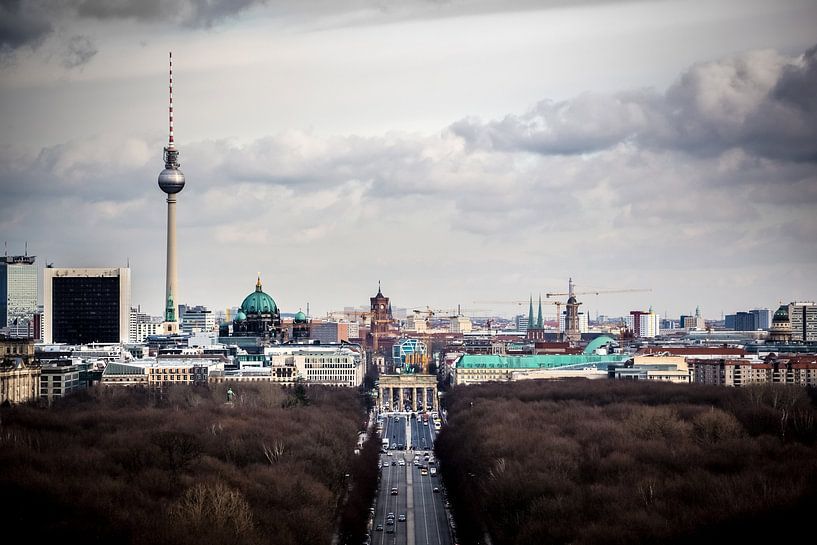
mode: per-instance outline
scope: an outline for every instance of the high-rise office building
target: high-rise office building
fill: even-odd
[[[791,341],[817,342],[817,304],[813,302],[793,302],[789,304],[789,318],[791,325],[792,336]]]
[[[755,321],[756,329],[761,329],[766,330],[770,327],[772,319],[772,311],[766,307],[761,309],[753,309],[748,311],[755,316]]]
[[[629,316],[626,319],[628,327],[633,331],[634,338],[652,338],[656,336],[660,333],[660,316],[651,309],[647,312],[639,311],[631,311]]]
[[[216,328],[215,316],[211,310],[203,306],[194,306],[180,305],[181,325],[181,329],[184,333],[203,332],[213,332]]]
[[[758,329],[758,316],[753,312],[736,312],[738,313],[727,315],[725,316],[724,323],[725,328],[737,331],[754,331]]]
[[[32,337],[34,316],[37,312],[37,272],[35,262],[35,256],[25,256],[6,256],[0,257],[0,328],[6,328],[10,335],[16,337]]]
[[[129,343],[129,326],[131,294],[130,268],[48,268],[44,268],[44,343],[84,344],[93,342],[114,343]]]
[[[757,328],[755,315],[749,312],[737,312],[735,316],[735,325],[734,329],[737,331],[755,331]]]

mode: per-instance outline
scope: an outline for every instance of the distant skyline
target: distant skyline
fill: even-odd
[[[481,300],[523,300],[550,291],[565,291],[571,275],[579,290],[651,287],[652,292],[583,297],[583,310],[616,316],[650,307],[671,317],[701,308],[705,318],[817,296],[817,0],[513,1],[308,1],[276,3],[248,0],[125,2],[23,0],[0,5],[0,233],[11,254],[31,253],[59,267],[123,266],[130,260],[134,302],[153,315],[161,315],[164,294],[166,197],[157,186],[167,128],[167,52],[173,50],[176,142],[188,184],[178,200],[179,302],[221,309],[237,305],[255,287],[256,273],[284,313],[311,307],[313,315],[368,303],[379,282],[396,307],[484,308],[509,317],[528,308],[474,303]]]

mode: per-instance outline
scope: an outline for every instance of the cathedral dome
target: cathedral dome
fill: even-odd
[[[249,294],[243,301],[241,305],[241,309],[246,315],[257,314],[273,314],[277,312],[277,306],[274,300],[269,295],[262,291],[260,276],[257,282],[255,291]]]
[[[236,315],[236,321],[241,322],[245,321],[247,318],[246,314],[241,310],[239,310]]]
[[[306,316],[302,311],[298,311],[295,315],[294,317],[294,321],[300,323],[305,323],[307,320]]]
[[[774,313],[773,322],[789,322],[789,311],[787,305],[781,305],[778,310]]]

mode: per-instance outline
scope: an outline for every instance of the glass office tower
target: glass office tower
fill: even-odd
[[[20,332],[28,333],[28,324],[32,321],[37,310],[37,271],[35,263],[35,256],[1,256],[0,261],[0,328],[8,328],[12,335],[19,336]]]

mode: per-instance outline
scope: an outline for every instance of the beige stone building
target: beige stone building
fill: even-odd
[[[0,337],[0,365],[6,365],[8,366],[22,363],[29,366],[34,360],[34,343],[33,339],[19,338],[10,338]]]
[[[36,400],[39,396],[39,384],[41,371],[34,358],[34,339],[0,337],[0,403],[8,402],[16,404]]]
[[[18,365],[20,366],[6,366],[0,367],[0,403],[4,403],[8,402],[14,404],[24,403],[35,400],[39,397],[40,368],[35,366]]]

